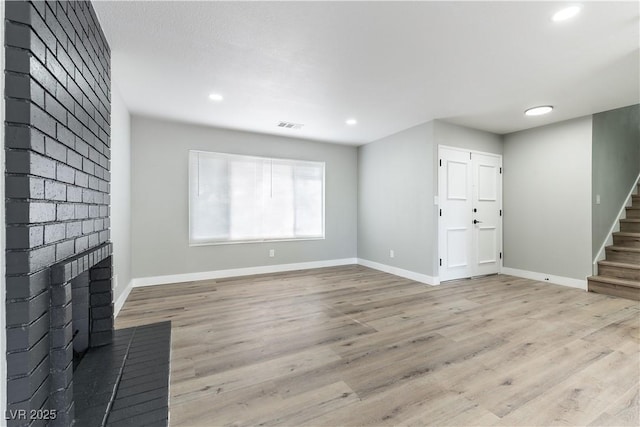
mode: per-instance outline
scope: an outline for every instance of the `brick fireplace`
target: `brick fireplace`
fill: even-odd
[[[74,348],[103,346],[110,343],[113,335],[112,248],[110,241],[110,50],[90,1],[7,1],[1,7],[5,7],[5,59],[6,241],[7,288],[6,303],[7,342],[7,422],[9,426],[36,425],[71,425],[74,418],[73,375]]]

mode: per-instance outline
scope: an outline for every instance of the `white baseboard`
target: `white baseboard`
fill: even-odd
[[[434,277],[419,273],[383,264],[364,259],[358,258],[357,263],[364,266],[395,275],[413,280],[422,283],[434,286],[440,284],[439,278]]]
[[[581,289],[587,291],[587,279],[583,280],[559,276],[536,272],[505,267],[502,267],[502,274],[510,275],[529,279],[544,282],[548,282],[559,285]]]
[[[132,282],[134,281],[130,281],[127,285],[114,304],[114,319],[118,314],[124,305],[132,289]]]
[[[224,278],[263,274],[328,267],[357,264],[357,258],[342,259],[318,261],[299,263],[273,265],[211,271],[149,277],[135,278],[132,281],[132,287],[138,287],[177,283]]]

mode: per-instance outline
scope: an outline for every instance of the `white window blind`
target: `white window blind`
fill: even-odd
[[[257,241],[324,238],[324,163],[285,159],[280,159],[197,151],[189,151],[189,172],[190,244],[206,244]]]

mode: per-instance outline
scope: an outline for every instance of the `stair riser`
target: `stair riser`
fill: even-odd
[[[588,290],[592,292],[635,300],[640,300],[640,289],[632,288],[604,283],[589,279]]]
[[[620,267],[606,266],[602,265],[598,267],[598,275],[610,277],[640,281],[640,270],[634,269],[629,269]]]
[[[636,233],[640,232],[640,223],[630,222],[632,223],[624,222],[620,222],[620,231],[625,232],[632,232]]]
[[[615,236],[614,234],[613,239],[615,245],[629,247],[640,248],[640,238],[635,237],[623,236]]]
[[[635,219],[640,219],[640,210],[638,209],[626,209],[626,218]]]
[[[636,264],[640,264],[640,253],[629,252],[615,251],[607,249],[606,252],[606,258],[608,261],[621,262],[631,263]]]
[[[636,207],[640,206],[640,196],[632,196],[632,206]]]

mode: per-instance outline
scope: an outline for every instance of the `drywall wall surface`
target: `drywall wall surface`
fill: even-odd
[[[504,217],[504,267],[583,280],[591,273],[591,182],[592,120],[590,116],[505,135],[504,142],[503,173]]]
[[[130,115],[116,86],[112,84],[111,137],[111,236],[114,248],[113,255],[113,283],[114,301],[117,301],[131,281],[131,157],[130,134]]]
[[[434,195],[434,171],[433,122],[428,122],[362,146],[358,147],[358,257],[363,259],[430,276],[437,276],[435,265],[437,243],[436,236],[437,224],[435,216]],[[394,258],[390,256],[390,250],[394,250]]]
[[[503,137],[499,135],[488,132],[457,125],[439,120],[434,120],[434,140],[436,145],[442,145],[462,148],[471,150],[496,154],[503,154]]]
[[[133,115],[131,121],[132,173],[132,276],[136,278],[274,265],[351,258],[356,258],[357,230],[357,149],[354,147],[260,134],[220,129],[168,121]],[[200,150],[326,162],[325,217],[325,240],[250,243],[201,246],[189,246],[188,223],[188,150]],[[275,257],[269,257],[269,249],[275,249]]]
[[[593,228],[592,257],[595,257],[606,239],[630,190],[640,171],[640,105],[634,105],[593,115],[593,148],[592,181],[593,188],[592,203]],[[600,204],[596,203],[599,195]]]

